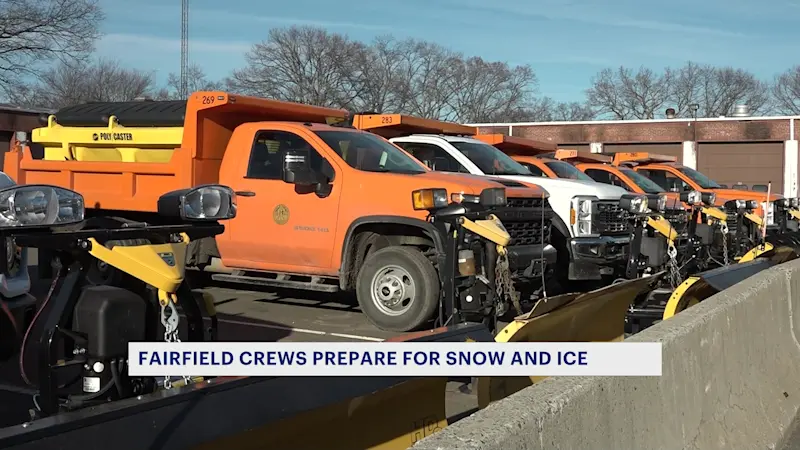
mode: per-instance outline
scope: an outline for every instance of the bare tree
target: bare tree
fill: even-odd
[[[593,120],[596,114],[587,104],[578,102],[559,102],[554,105],[551,110],[552,120],[557,121],[586,121]]]
[[[404,110],[409,100],[410,91],[408,85],[408,81],[403,79],[402,75],[406,70],[409,54],[413,52],[415,43],[411,40],[399,41],[390,36],[378,36],[369,47],[365,46],[358,52],[354,52],[353,71],[348,71],[351,92],[355,93],[351,107],[356,111],[395,112]]]
[[[667,74],[660,75],[648,68],[642,67],[635,72],[628,68],[620,67],[616,70],[604,69],[593,78],[591,87],[586,92],[588,105],[597,110],[599,115],[607,115],[619,120],[634,119],[654,119],[658,113],[662,111],[669,98],[669,79]]]
[[[27,78],[36,77],[45,72],[53,61],[69,63],[84,59],[91,53],[95,41],[99,35],[98,25],[103,18],[103,14],[98,4],[98,0],[0,0],[0,93],[9,98],[19,89],[25,89],[24,82]]]
[[[776,77],[772,89],[775,111],[780,114],[800,115],[800,64],[789,69]]]
[[[206,91],[225,90],[227,86],[223,81],[213,81],[208,79],[204,71],[200,66],[194,64],[189,66],[187,74],[188,90],[189,94],[199,91]],[[159,90],[154,96],[155,99],[162,100],[175,100],[180,99],[180,73],[170,73],[165,87]]]
[[[342,35],[330,33],[321,28],[313,27],[293,27],[285,29],[272,29],[267,40],[261,43],[255,44],[246,57],[247,67],[235,71],[229,81],[231,89],[241,93],[322,106],[346,107],[351,105],[358,93],[354,91],[353,84],[356,68],[354,63],[364,48],[363,44],[357,43]]]
[[[273,29],[266,41],[255,45],[246,57],[247,67],[234,72],[228,83],[230,89],[240,93],[326,106],[333,106],[358,111],[370,110],[383,112],[406,113],[424,117],[464,121],[500,119],[518,114],[529,106],[536,79],[530,66],[512,67],[505,63],[484,61],[480,58],[469,58],[433,43],[409,39],[399,41],[390,36],[377,37],[370,45],[350,40],[347,36],[331,33],[317,27],[293,27],[284,29]]]
[[[767,84],[759,80],[751,73],[744,70],[730,67],[715,67],[708,65],[700,66],[690,62],[685,66],[675,71],[668,77],[670,81],[670,99],[677,105],[676,112],[685,113],[687,105],[693,103],[700,106],[697,113],[699,117],[716,117],[730,114],[735,106],[741,104],[747,105],[752,113],[759,113],[765,111],[768,106],[769,98],[769,88]]]
[[[510,67],[507,63],[486,61],[478,57],[472,57],[458,62],[455,66],[455,71],[448,89],[453,93],[450,103],[452,113],[447,119],[459,122],[489,122],[506,120],[531,106],[536,85],[536,78],[531,66]]]
[[[442,119],[450,113],[450,105],[453,98],[452,83],[455,77],[456,67],[462,58],[460,54],[456,53],[437,44],[421,41],[408,41],[408,48],[403,60],[403,70],[398,75],[402,81],[400,91],[405,103],[400,112],[427,118]]]
[[[139,97],[152,95],[154,88],[154,78],[152,73],[122,67],[118,62],[107,60],[101,60],[89,65],[64,62],[48,70],[41,75],[38,83],[26,89],[17,91],[12,98],[14,102],[22,105],[57,109],[66,106],[93,101],[129,101]]]

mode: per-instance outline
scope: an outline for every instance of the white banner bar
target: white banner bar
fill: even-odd
[[[350,342],[316,343],[221,342],[203,343],[192,342],[164,343],[129,343],[129,373],[133,376],[607,376],[662,376],[662,358],[661,343],[592,342],[568,343],[520,343],[450,342],[419,343],[411,342]]]

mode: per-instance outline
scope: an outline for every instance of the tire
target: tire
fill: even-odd
[[[430,260],[414,247],[391,246],[378,250],[367,257],[358,274],[356,289],[357,299],[362,311],[373,325],[385,331],[402,332],[414,331],[431,321],[439,306],[440,281],[437,272]],[[405,282],[406,286],[413,286],[413,294],[410,302],[396,306],[392,309],[373,294],[373,287],[382,287],[389,289],[397,285],[399,278],[408,278],[410,282]],[[404,290],[400,288],[396,298],[403,297]],[[392,294],[387,289],[385,294]],[[381,284],[380,278],[386,280]]]

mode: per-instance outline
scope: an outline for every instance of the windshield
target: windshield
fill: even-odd
[[[483,143],[467,142],[449,142],[456,148],[480,169],[485,175],[521,175],[532,176],[531,172],[526,168],[511,158],[495,147]]]
[[[714,181],[707,177],[701,173],[693,169],[686,167],[681,167],[679,170],[704,189],[718,189],[722,187]]]
[[[315,133],[349,165],[356,169],[371,172],[385,172],[409,174],[416,174],[425,173],[426,169],[419,163],[394,145],[374,134],[361,132],[339,131],[319,131]]]
[[[629,178],[639,187],[647,194],[655,194],[667,192],[663,188],[648,178],[633,170],[629,169],[620,169],[621,172]]]
[[[544,164],[553,171],[558,178],[570,179],[588,181],[594,181],[594,180],[571,164],[561,161],[549,161]]]

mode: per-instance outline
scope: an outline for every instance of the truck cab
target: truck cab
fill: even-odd
[[[621,167],[625,166],[630,168],[653,181],[667,191],[679,193],[693,190],[715,194],[717,205],[722,206],[727,202],[733,200],[754,200],[759,203],[759,207],[756,211],[756,215],[763,216],[765,209],[767,226],[771,228],[775,226],[775,201],[783,198],[782,195],[771,193],[768,198],[766,193],[723,188],[713,180],[696,170],[685,166],[677,162],[677,157],[641,152],[620,152],[614,154],[614,164]]]
[[[576,168],[596,182],[620,187],[629,192],[647,195],[663,195],[667,197],[667,204],[663,216],[678,230],[685,228],[685,210],[690,210],[691,206],[681,202],[678,193],[667,191],[651,180],[627,167],[621,167],[613,165],[613,156],[573,150],[559,149],[553,154],[553,158],[562,162],[574,164]]]
[[[367,318],[382,330],[408,331],[427,326],[436,318],[442,295],[454,295],[441,287],[440,272],[446,258],[446,236],[430,222],[431,208],[442,207],[455,198],[476,198],[487,189],[503,190],[508,201],[501,209],[519,213],[520,206],[539,201],[545,191],[518,184],[509,187],[486,178],[467,174],[435,172],[380,136],[340,125],[348,120],[347,111],[218,92],[195,92],[185,101],[148,101],[93,103],[63,108],[48,118],[46,124],[32,132],[32,141],[44,147],[45,160],[34,159],[27,145],[17,146],[5,155],[5,167],[18,183],[45,183],[73,189],[84,196],[88,215],[112,215],[153,223],[163,220],[156,214],[158,198],[166,192],[214,183],[230,186],[236,193],[237,215],[227,222],[222,236],[192,243],[186,264],[213,272],[214,280],[326,292],[354,291]],[[547,229],[534,226],[524,231],[524,238],[538,242],[547,241]]]
[[[536,141],[532,144],[525,139],[499,135],[479,135],[476,128],[455,124],[437,125],[439,128],[429,127],[427,132],[417,129],[404,129],[400,127],[382,132],[380,128],[387,128],[381,121],[413,122],[414,118],[395,115],[364,115],[362,121],[374,132],[385,133],[389,140],[428,164],[436,171],[466,173],[518,182],[543,188],[549,193],[549,203],[554,212],[552,243],[558,251],[555,282],[563,287],[571,281],[597,281],[613,277],[624,268],[626,247],[630,244],[629,227],[619,204],[619,200],[626,190],[590,181],[555,179],[536,176],[509,156],[504,151],[538,151]],[[490,146],[485,140],[496,143]]]

